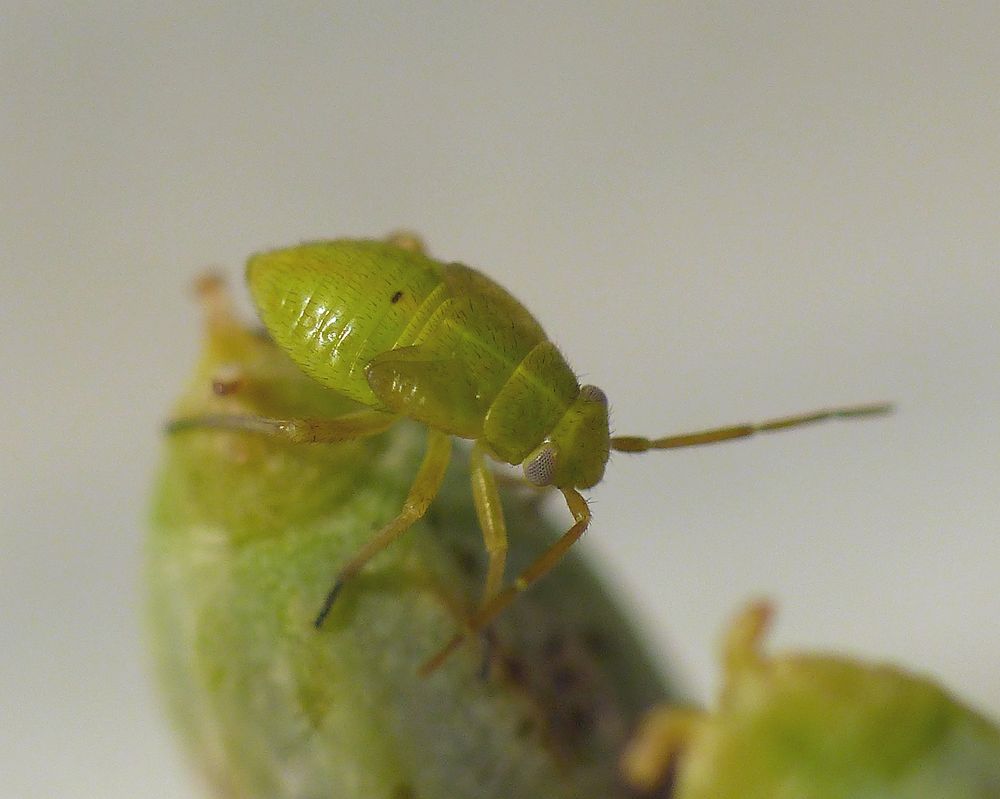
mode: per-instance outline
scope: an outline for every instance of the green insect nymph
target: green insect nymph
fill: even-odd
[[[512,464],[523,464],[526,478],[537,485],[587,489],[601,480],[610,449],[606,398],[599,389],[579,386],[571,369],[530,313],[508,292],[481,273],[461,264],[442,264],[420,253],[379,241],[343,240],[311,243],[251,257],[246,274],[264,324],[280,346],[316,381],[378,411],[411,418],[445,434],[478,441],[493,458]]]
[[[580,491],[601,481],[610,450],[638,452],[704,444],[835,417],[868,415],[885,411],[885,404],[828,410],[757,424],[741,425],[658,439],[609,436],[607,396],[597,386],[582,386],[534,317],[508,291],[480,272],[459,263],[443,263],[427,256],[418,238],[401,233],[384,240],[349,240],[319,241],[251,256],[247,269],[248,282],[263,323],[277,344],[314,380],[364,405],[366,409],[335,419],[276,419],[240,416],[206,416],[173,421],[171,431],[202,427],[226,428],[282,437],[295,442],[336,442],[381,433],[402,417],[415,420],[428,427],[428,449],[401,512],[341,569],[315,623],[320,626],[344,584],[372,558],[422,517],[437,493],[449,462],[452,436],[472,440],[471,479],[474,499],[489,559],[482,604],[463,631],[424,667],[433,670],[468,634],[482,629],[522,591],[550,570],[587,528],[592,515]],[[560,489],[575,520],[571,528],[505,589],[503,583],[507,538],[499,494],[486,458],[521,466],[528,483]]]

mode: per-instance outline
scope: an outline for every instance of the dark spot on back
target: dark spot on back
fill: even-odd
[[[403,296],[403,292],[400,290],[394,293],[391,298],[391,303],[396,305]]]

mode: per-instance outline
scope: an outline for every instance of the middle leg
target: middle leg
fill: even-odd
[[[474,502],[489,561],[485,584],[480,606],[485,606],[500,590],[503,578],[508,547],[508,541],[502,505],[494,473],[486,462],[485,448],[478,440],[471,451],[471,479]]]

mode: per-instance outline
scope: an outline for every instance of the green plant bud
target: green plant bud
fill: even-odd
[[[474,636],[426,678],[417,671],[476,611],[487,561],[468,485],[467,460],[460,453],[425,518],[348,582],[321,630],[312,624],[339,567],[399,510],[420,460],[425,429],[401,422],[382,435],[336,444],[294,444],[251,432],[208,428],[171,430],[156,490],[147,568],[152,649],[166,703],[190,755],[219,797],[314,799],[534,799],[634,797],[620,777],[617,760],[641,710],[668,699],[668,690],[601,584],[573,552],[552,574],[515,602],[483,636]],[[200,287],[208,318],[207,342],[193,379],[175,409],[175,418],[221,414],[330,418],[358,407],[308,378],[267,339],[236,321],[218,280],[206,279]],[[543,549],[555,531],[541,519],[536,494],[519,486],[502,489],[511,545],[508,574],[516,574]]]
[[[807,655],[764,656],[759,646],[770,616],[770,606],[761,602],[748,608],[732,626],[725,648],[725,682],[718,708],[713,714],[667,708],[650,713],[623,759],[623,769],[635,786],[646,789],[672,781],[672,799],[997,799],[1000,795],[1000,729],[960,703],[933,682],[889,666],[867,664],[844,658]]]

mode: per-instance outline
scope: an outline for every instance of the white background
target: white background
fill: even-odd
[[[842,403],[890,398],[900,405],[894,418],[822,427],[700,450],[615,458],[593,496],[595,521],[585,543],[637,610],[658,649],[674,658],[703,699],[715,686],[714,646],[721,628],[746,598],[763,592],[781,603],[774,645],[832,648],[928,671],[993,716],[1000,717],[1000,595],[1000,344],[1000,130],[997,3],[542,4],[250,4],[14,4],[0,12],[0,336],[2,351],[0,482],[0,796],[182,797],[192,791],[146,677],[139,616],[139,567],[147,501],[166,410],[192,364],[200,334],[187,286],[203,266],[223,263],[235,280],[249,251],[312,237],[377,236],[402,225],[422,230],[436,255],[484,267],[532,309],[583,377],[607,389],[618,433],[662,434]]]

